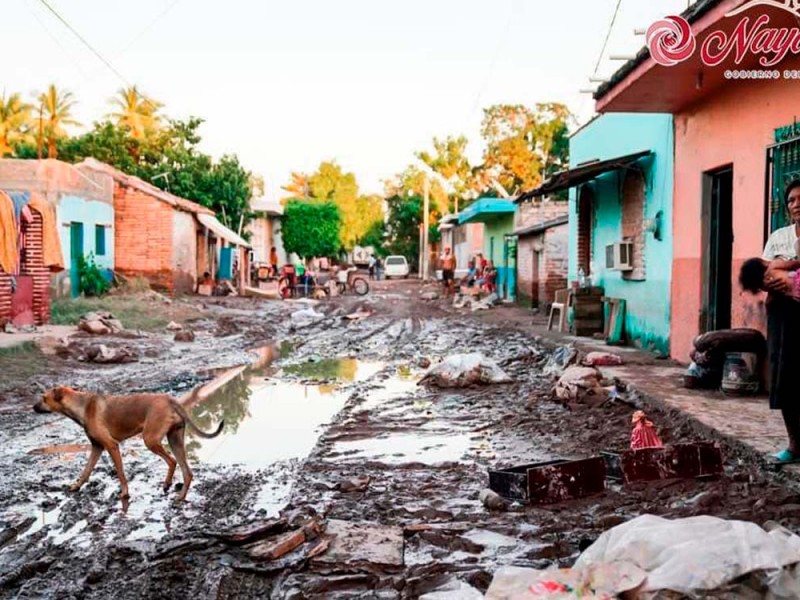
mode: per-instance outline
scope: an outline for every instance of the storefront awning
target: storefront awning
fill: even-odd
[[[649,150],[605,160],[596,160],[589,163],[582,164],[574,168],[559,172],[548,179],[542,185],[519,196],[515,201],[519,203],[535,197],[547,195],[586,183],[605,173],[626,167],[653,153]]]
[[[497,198],[480,198],[458,214],[458,223],[461,224],[472,222],[484,222],[492,219],[498,216],[515,212],[516,208],[515,204],[509,200]]]
[[[234,245],[249,248],[251,247],[243,238],[225,226],[213,215],[201,214],[196,214],[197,218],[201,224],[221,238]]]

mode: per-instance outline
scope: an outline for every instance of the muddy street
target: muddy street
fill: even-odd
[[[665,442],[698,441],[710,435],[677,413],[662,411],[628,390],[612,403],[564,405],[551,399],[553,350],[510,324],[519,309],[499,306],[488,314],[455,309],[445,300],[422,301],[418,282],[389,282],[363,298],[337,297],[312,306],[322,317],[308,324],[292,316],[307,305],[233,298],[205,303],[190,320],[197,340],[182,345],[165,332],[106,340],[135,348],[139,359],[126,365],[90,365],[78,359],[82,337],[67,345],[70,350],[36,357],[47,366],[6,382],[0,420],[0,596],[10,598],[415,598],[443,589],[453,598],[470,598],[485,592],[498,566],[567,566],[605,530],[644,513],[676,518],[704,514],[758,522],[775,520],[793,529],[800,525],[800,495],[786,480],[764,471],[757,459],[722,441],[726,471],[718,478],[610,486],[601,496],[536,507],[513,502],[505,511],[489,511],[480,498],[490,468],[594,455],[603,450],[623,450],[629,445],[631,413],[645,407]],[[77,494],[65,491],[83,467],[90,445],[78,426],[64,417],[36,414],[30,409],[39,387],[63,384],[100,393],[166,391],[181,399],[201,429],[212,430],[224,419],[222,435],[210,440],[187,434],[187,449],[195,477],[186,503],[176,504],[177,491],[160,492],[166,465],[136,438],[124,443],[122,455],[132,497],[122,503],[112,461],[104,454],[87,484]],[[445,389],[418,384],[430,365],[451,355],[479,351],[502,366],[513,382]]]

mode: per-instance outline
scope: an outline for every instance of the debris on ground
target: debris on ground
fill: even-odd
[[[212,295],[215,296],[231,296],[233,297],[238,296],[238,293],[229,280],[223,280],[216,285],[213,290]]]
[[[420,299],[427,301],[433,301],[439,299],[440,295],[437,291],[424,291],[420,293]]]
[[[434,591],[420,595],[419,600],[483,600],[484,596],[479,590],[465,582],[455,578],[451,578],[448,582],[438,587]]]
[[[195,341],[195,333],[191,330],[182,330],[176,332],[174,336],[174,341],[187,343]]]
[[[786,571],[786,567],[800,563],[800,537],[775,523],[769,524],[766,530],[753,523],[723,519],[707,515],[671,520],[652,515],[644,515],[618,525],[603,533],[596,542],[583,552],[575,564],[575,568],[586,568],[596,565],[614,563],[632,563],[647,573],[642,592],[653,592],[667,590],[696,597],[700,592],[714,590],[749,573],[764,570],[775,574],[770,579],[770,591],[783,598],[796,597],[800,590],[800,582],[793,571]]]
[[[312,560],[316,564],[328,566],[345,565],[350,569],[357,568],[382,567],[386,569],[401,568],[404,564],[404,538],[403,529],[398,526],[388,526],[373,522],[353,522],[330,519],[324,532],[331,540],[328,551]]]
[[[581,568],[572,568],[539,570],[521,567],[507,566],[497,570],[485,597],[488,600],[515,600],[521,598],[539,598],[551,600],[566,600],[570,598],[593,599],[608,599],[622,596],[626,593],[634,593],[644,586],[647,573],[631,562],[606,562]]]
[[[659,448],[664,446],[656,431],[653,422],[648,419],[646,414],[642,411],[635,411],[632,417],[633,428],[631,434],[631,441],[630,446],[632,450],[636,450],[648,448]]]
[[[122,347],[115,347],[111,348],[103,344],[89,346],[86,350],[85,361],[101,364],[118,364],[134,362],[138,360],[136,352],[130,349]]]
[[[430,368],[418,383],[418,385],[426,384],[444,388],[452,388],[467,387],[477,384],[493,384],[510,383],[514,381],[492,360],[480,353],[472,353],[470,354],[458,354],[448,357],[440,363]]]
[[[345,493],[358,492],[365,492],[369,486],[371,479],[369,476],[359,476],[343,480],[337,484],[336,489],[341,492]]]
[[[80,317],[78,329],[92,335],[107,335],[121,332],[124,328],[121,322],[110,312],[89,312]]]
[[[508,510],[508,502],[502,497],[491,489],[485,488],[479,493],[479,499],[486,508],[491,511],[499,511],[503,512]]]
[[[345,318],[352,321],[356,321],[364,319],[370,317],[373,313],[364,309],[345,315]]]
[[[174,321],[171,321],[165,328],[169,331],[178,331],[184,328],[182,325]]]
[[[604,401],[608,399],[608,392],[601,385],[601,374],[595,367],[570,366],[564,371],[553,389],[554,397],[563,402],[585,402]]]
[[[582,365],[587,366],[619,366],[623,364],[623,358],[617,354],[606,352],[596,352],[590,352],[585,356],[581,362]]]
[[[296,311],[291,314],[292,325],[296,328],[305,328],[317,322],[325,317],[325,315],[316,311],[312,308],[307,308]]]
[[[571,344],[566,346],[560,346],[555,350],[551,354],[543,368],[544,375],[556,375],[560,376],[568,367],[577,361],[579,353],[575,346]]]
[[[756,354],[757,360],[762,360],[766,353],[766,341],[762,333],[753,329],[743,328],[713,331],[697,336],[693,341],[693,349],[690,354],[691,363],[686,372],[683,379],[684,387],[691,389],[718,389],[722,383],[724,362],[728,353],[739,352]]]

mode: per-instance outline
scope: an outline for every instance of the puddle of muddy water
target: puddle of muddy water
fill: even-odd
[[[383,462],[387,464],[400,464],[412,462],[431,464],[460,461],[471,446],[469,435],[425,435],[413,433],[402,433],[384,437],[361,440],[335,442],[331,451],[330,460],[338,462],[355,460],[360,461],[368,460]]]
[[[359,382],[374,376],[384,366],[379,363],[362,362],[355,359],[332,359],[287,367],[273,377],[265,378],[263,368],[250,369],[234,372],[232,377],[222,376],[224,383],[214,389],[192,408],[192,416],[203,429],[210,429],[223,418],[225,422],[222,434],[216,438],[204,439],[194,436],[186,443],[190,454],[201,462],[217,465],[238,465],[250,468],[263,468],[277,462],[304,458],[313,448],[319,436],[319,428],[328,423],[344,407],[348,394],[340,389],[339,383],[311,385],[282,379],[283,374],[317,378],[345,383]]]

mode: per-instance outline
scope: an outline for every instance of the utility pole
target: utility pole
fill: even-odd
[[[423,252],[422,275],[422,280],[427,281],[429,274],[429,262],[430,254],[428,246],[429,230],[429,207],[430,185],[429,177],[425,173],[423,196]]]

